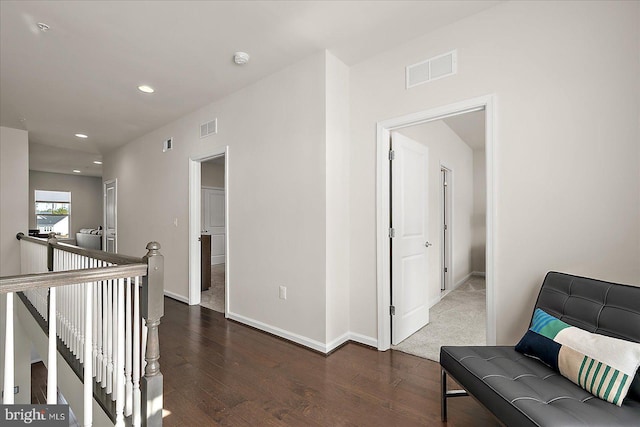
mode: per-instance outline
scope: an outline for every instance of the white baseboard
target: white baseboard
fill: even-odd
[[[472,275],[472,273],[469,273],[460,280],[455,283],[451,290],[453,290],[457,288],[468,280]]]
[[[244,316],[230,312],[226,312],[226,318],[236,321],[285,339],[325,354],[329,353],[349,341],[357,342],[368,346],[377,347],[377,340],[360,334],[347,332],[337,338],[326,344],[285,330]]]
[[[484,277],[486,276],[485,272],[472,271],[454,284],[454,285],[449,291],[456,289],[458,287],[474,276],[477,277]]]
[[[349,332],[349,340],[352,341],[365,345],[370,346],[376,348],[378,347],[378,340],[375,338],[355,333],[351,332],[350,334]]]
[[[350,340],[350,336],[349,332],[344,333],[344,334],[330,342],[326,344],[326,351],[324,351],[325,354],[331,352]]]
[[[442,292],[444,292],[446,291],[442,291],[440,295],[432,300],[429,304],[429,309],[433,307],[433,306],[441,301],[442,297],[443,297]],[[446,292],[447,294],[448,292],[448,291]]]
[[[164,295],[173,299],[189,304],[189,300],[188,298],[178,294],[165,290],[164,291]]]
[[[320,342],[279,328],[235,313],[227,312],[226,317],[233,320],[256,328],[304,346],[323,353],[327,353],[327,345]]]

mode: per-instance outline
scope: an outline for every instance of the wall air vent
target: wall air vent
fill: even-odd
[[[452,75],[457,74],[457,51],[455,50],[449,52],[406,67],[406,88],[408,89],[415,86]]]
[[[200,125],[200,138],[203,138],[213,134],[217,134],[217,118],[213,120]]]
[[[164,141],[163,142],[163,152],[165,152],[169,151],[173,149],[173,137],[169,138]]]

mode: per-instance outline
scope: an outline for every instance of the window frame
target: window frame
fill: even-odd
[[[51,190],[38,190],[34,190],[34,204],[35,226],[40,234],[48,233],[54,230],[42,232],[39,222],[39,217],[61,216],[66,217],[68,222],[66,235],[57,233],[56,236],[64,239],[71,238],[72,222],[72,217],[71,219],[72,212],[71,191]],[[46,203],[54,205],[67,205],[67,209],[68,213],[66,215],[62,214],[46,213],[39,213],[37,207],[38,203]],[[38,192],[61,193],[68,194],[68,201],[38,199]]]

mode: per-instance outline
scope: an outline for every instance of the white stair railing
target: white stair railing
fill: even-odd
[[[42,273],[48,270],[53,272],[35,275],[0,278],[0,293],[7,293],[7,341],[11,341],[5,348],[10,357],[5,357],[5,391],[13,381],[13,327],[13,290],[18,289],[47,325],[49,335],[47,404],[55,404],[57,399],[57,382],[56,349],[58,339],[68,350],[68,354],[82,366],[84,381],[83,425],[92,426],[92,414],[94,382],[106,392],[114,403],[115,413],[108,414],[117,426],[125,426],[125,417],[131,417],[130,425],[162,425],[162,377],[158,365],[159,352],[157,330],[163,311],[163,262],[158,243],[147,244],[148,254],[142,259],[82,249],[56,242],[54,238],[47,241],[26,237],[19,233],[23,273]],[[11,395],[2,403],[13,403]],[[139,299],[142,286],[145,298]],[[144,374],[140,366],[146,366]]]

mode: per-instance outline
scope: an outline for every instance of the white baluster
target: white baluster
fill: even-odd
[[[79,320],[78,328],[79,332],[78,336],[79,352],[79,359],[81,364],[85,363],[88,359],[84,358],[85,336],[85,330],[86,322],[82,321],[83,316],[79,316]],[[86,294],[88,285],[84,284],[85,285],[78,285],[78,292],[79,298],[78,311],[86,315],[84,312],[88,310],[90,313],[90,308],[85,306],[83,310],[83,306],[86,301]]]
[[[95,282],[90,285],[93,287],[92,294],[93,292],[92,305],[93,316],[92,321],[92,342],[93,346],[92,353],[92,360],[93,376],[96,377],[97,375],[97,357],[98,353],[97,346],[97,339],[98,335],[97,331],[98,325],[98,282]],[[97,261],[93,259],[90,262],[91,269],[97,267]]]
[[[107,348],[107,378],[106,393],[112,393],[113,389],[113,284],[111,279],[107,283]]]
[[[72,354],[77,358],[76,335],[77,337],[76,322],[76,309],[77,305],[76,303],[77,289],[77,285],[71,285],[70,288],[71,295],[69,307],[70,309],[70,321],[71,333],[70,342]]]
[[[58,301],[58,314],[57,312],[59,322],[58,323],[58,330],[59,328],[58,334],[62,342],[65,343],[64,335],[64,309],[66,296],[65,293],[66,291],[64,286],[58,287],[57,291]]]
[[[55,287],[51,287],[49,291],[49,325],[48,349],[47,380],[47,404],[52,405],[57,404],[57,349],[56,314],[57,300],[56,302],[57,291]]]
[[[102,281],[102,294],[103,298],[102,305],[102,367],[101,375],[102,383],[102,388],[106,388],[107,382],[107,366],[108,362],[106,353],[108,348],[107,342],[108,338],[108,281]]]
[[[103,282],[96,282],[96,293],[95,297],[96,303],[96,318],[97,322],[95,330],[96,332],[95,340],[96,346],[96,381],[101,384],[102,380],[102,333],[102,315],[103,307],[102,292]]]
[[[118,281],[116,278],[113,282],[113,292],[112,327],[113,330],[112,341],[113,375],[113,391],[111,397],[112,400],[116,402],[118,390],[118,359],[119,355],[118,344],[119,327],[118,322]]]
[[[140,364],[141,366],[140,353],[141,344],[140,341],[140,304],[139,291],[140,277],[135,278],[133,297],[133,342],[133,367],[132,371],[133,381],[133,425],[137,427],[141,426],[141,400],[140,381],[141,375]]]
[[[84,360],[87,362],[83,364],[84,370],[84,382],[83,386],[84,396],[84,427],[90,427],[92,424],[93,390],[93,384],[92,363],[90,362],[92,350],[92,294],[93,284],[88,282],[85,287],[85,315],[84,328],[85,332],[84,341]]]
[[[125,325],[125,316],[124,305],[125,299],[124,288],[125,284],[124,279],[119,279],[117,283],[117,343],[116,380],[116,426],[120,427],[124,426],[125,387],[125,335],[124,331]]]
[[[132,369],[132,324],[131,320],[132,310],[131,291],[132,283],[131,278],[128,278],[126,284],[126,293],[125,297],[126,301],[125,308],[125,329],[126,333],[125,338],[125,406],[124,413],[128,418],[132,413],[132,406],[133,402],[131,373]]]
[[[80,360],[82,349],[80,345],[80,326],[84,317],[79,313],[82,309],[82,302],[80,293],[81,289],[80,285],[74,285],[74,295],[72,303],[73,319],[73,328],[74,334],[73,338],[74,354],[76,358]],[[79,256],[76,254],[72,254],[72,263],[71,270],[77,270],[79,267]]]
[[[13,292],[8,292],[6,298],[6,315],[5,352],[4,377],[4,385],[3,404],[7,405],[14,404],[14,340],[13,317]]]

